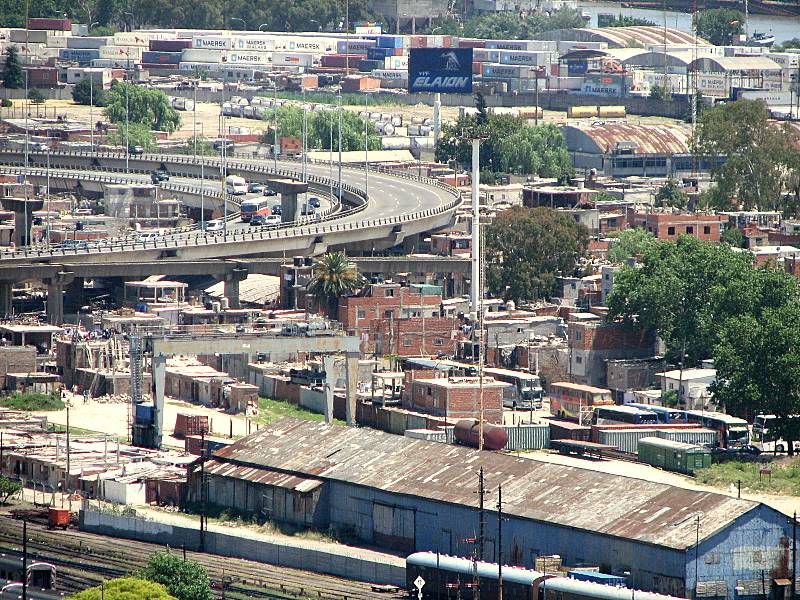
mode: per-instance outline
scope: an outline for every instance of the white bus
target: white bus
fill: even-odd
[[[688,423],[697,423],[706,428],[717,431],[717,446],[724,448],[744,448],[750,445],[750,432],[748,424],[746,420],[722,413],[717,413],[691,410],[686,412]]]
[[[752,444],[763,452],[770,452],[783,453],[788,451],[788,442],[781,437],[775,429],[777,418],[773,413],[766,415],[755,415],[752,427]],[[800,415],[793,415],[788,418],[795,422],[795,427],[800,430]],[[800,440],[793,442],[795,452],[800,451]]]
[[[523,409],[542,408],[544,392],[541,384],[541,380],[539,376],[534,374],[514,370],[494,368],[484,368],[484,374],[490,376],[496,380],[510,384],[516,387],[518,393],[516,403],[512,408]]]
[[[243,195],[247,194],[247,181],[242,177],[234,175],[231,175],[225,178],[225,185],[226,193],[230,195]]]
[[[609,424],[616,425],[620,424],[631,425],[658,425],[658,416],[655,412],[626,405],[614,406],[599,406],[595,407],[592,417],[592,424],[599,425]]]

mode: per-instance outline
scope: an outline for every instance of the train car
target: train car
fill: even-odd
[[[58,592],[54,590],[39,588],[29,585],[26,591],[26,595],[29,600],[57,600],[72,595],[67,592]],[[0,600],[19,600],[22,596],[22,586],[21,582],[0,578]]]
[[[415,580],[420,576],[425,582],[422,591],[424,599],[449,599],[459,597],[463,600],[477,600],[485,598],[497,598],[498,564],[427,552],[420,552],[409,555],[406,560],[406,575],[408,591],[416,596]],[[503,577],[503,598],[509,600],[632,600],[682,600],[675,597],[564,577],[547,574],[524,568],[504,565],[502,569]]]
[[[55,566],[49,563],[36,561],[29,558],[27,566],[27,580],[30,587],[53,590],[56,588],[56,575],[57,571]],[[0,578],[15,582],[22,582],[22,557],[18,555],[14,555],[3,553],[0,556]]]

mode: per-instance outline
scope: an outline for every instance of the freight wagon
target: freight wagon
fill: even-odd
[[[696,470],[709,467],[711,463],[711,452],[709,448],[655,437],[646,437],[638,440],[638,460],[643,463],[658,467],[663,469],[693,475]]]

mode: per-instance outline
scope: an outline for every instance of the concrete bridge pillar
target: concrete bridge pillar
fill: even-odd
[[[13,288],[12,282],[0,282],[0,316],[5,315],[10,315],[12,312]]]
[[[47,288],[47,298],[46,311],[49,324],[60,325],[64,322],[64,291],[65,287],[73,282],[74,278],[74,274],[70,272],[59,271],[55,276],[45,281]]]
[[[279,194],[281,198],[281,219],[282,223],[286,223],[294,221],[300,216],[300,205],[298,201],[298,195],[308,192],[308,184],[303,182],[292,180],[284,180],[268,180],[268,186]]]
[[[237,309],[241,308],[239,292],[239,284],[247,278],[248,273],[247,269],[241,268],[235,268],[231,273],[225,276],[224,281],[224,296],[229,300],[229,308],[233,309]]]
[[[85,280],[83,277],[75,277],[72,282],[65,286],[64,309],[65,313],[70,314],[76,313],[84,306],[85,298],[85,288],[84,290]]]
[[[43,209],[44,204],[44,200],[40,199],[22,198],[2,198],[2,205],[5,210],[13,211],[15,215],[14,242],[17,247],[21,247],[30,245],[31,239],[31,231],[33,220],[33,212]]]
[[[358,370],[360,355],[359,353],[346,353],[346,422],[348,426],[356,426],[356,408],[357,396]]]

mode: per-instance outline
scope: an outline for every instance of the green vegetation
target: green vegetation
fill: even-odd
[[[714,45],[722,46],[731,44],[735,38],[744,32],[744,26],[745,16],[739,10],[724,8],[705,9],[696,13],[696,27],[698,36],[707,40]]]
[[[22,484],[20,481],[14,480],[4,476],[0,476],[0,504],[7,504],[10,498],[22,489]]]
[[[625,261],[629,258],[637,258],[641,256],[650,248],[655,245],[657,241],[654,235],[645,229],[641,228],[634,228],[618,232],[614,232],[608,236],[614,240],[609,250],[609,258],[612,262],[621,263]]]
[[[42,92],[37,88],[30,88],[28,92],[28,99],[34,104],[44,104],[46,99]]]
[[[708,199],[712,206],[721,210],[737,210],[740,206],[745,210],[785,210],[797,208],[797,199],[800,195],[800,180],[797,175],[800,164],[800,153],[795,146],[799,136],[786,125],[780,125],[770,120],[766,104],[762,101],[741,100],[702,111],[698,133],[699,151],[701,155],[726,157],[724,163],[710,170],[715,185],[708,194]],[[782,196],[788,189],[794,195],[794,202]]]
[[[329,252],[316,260],[313,267],[313,277],[307,287],[307,291],[314,299],[317,306],[325,309],[327,316],[334,319],[338,317],[338,308],[340,299],[345,296],[354,294],[363,288],[366,282],[358,272],[355,264],[350,261],[344,253],[338,252]]]
[[[9,108],[13,106],[13,101],[7,98],[3,98],[5,99],[0,100],[0,107],[5,108]]]
[[[213,143],[207,138],[198,135],[195,149],[195,138],[193,137],[188,138],[185,146],[180,147],[175,150],[178,153],[191,155],[196,154],[200,156],[209,156],[218,154],[213,147]]]
[[[115,81],[108,92],[105,113],[112,122],[118,124],[126,122],[126,115],[129,122],[143,125],[152,130],[174,132],[179,126],[181,121],[179,113],[171,107],[167,96],[163,91],[129,83]]]
[[[656,207],[665,207],[683,209],[687,207],[688,201],[688,197],[681,187],[680,187],[675,179],[669,178],[665,184],[659,189],[654,198]]]
[[[664,100],[666,101],[671,100],[672,96],[670,89],[665,85],[655,85],[651,87],[649,96],[651,99],[658,100]]]
[[[292,403],[260,397],[258,401],[259,415],[251,420],[264,424],[269,424],[283,417],[290,417],[313,421],[324,422],[324,415],[313,412]],[[345,423],[339,420],[333,420],[337,424],[344,425]]]
[[[2,73],[3,87],[11,89],[16,89],[23,88],[25,84],[23,72],[20,65],[18,51],[16,46],[10,45],[6,50],[5,64]]]
[[[495,296],[518,301],[530,301],[540,298],[550,298],[555,292],[557,275],[575,275],[578,259],[584,254],[588,241],[588,231],[583,225],[579,224],[569,215],[559,211],[541,207],[532,209],[515,208],[499,213],[492,223],[486,227],[486,276],[488,289]]]
[[[621,27],[644,26],[658,26],[655,22],[648,19],[628,16],[621,13],[614,18],[602,24],[602,27]]]
[[[779,52],[800,48],[800,38],[796,37],[786,41],[781,44],[774,47],[773,50]]]
[[[732,485],[736,485],[741,481],[742,491],[776,494],[782,494],[795,496],[800,495],[800,463],[797,458],[779,461],[775,461],[770,464],[772,472],[771,477],[766,475],[760,475],[759,470],[763,465],[757,462],[743,462],[733,461],[715,464],[708,468],[697,471],[696,478],[698,483],[729,489]]]
[[[89,77],[81,80],[73,89],[72,93],[73,101],[78,104],[87,106],[91,104],[101,107],[106,105],[107,99],[105,90],[99,87],[93,85]]]
[[[29,392],[15,392],[8,396],[0,397],[0,406],[6,408],[29,411],[56,411],[64,409],[65,405],[61,399],[59,394],[45,394]]]
[[[68,597],[73,600],[175,600],[174,596],[170,595],[164,585],[133,577],[106,580],[99,586],[88,589]]]
[[[334,106],[339,106],[339,95],[335,92],[319,91],[306,91],[305,93],[297,91],[286,91],[268,92],[260,95],[269,99],[279,98],[277,99],[291,100],[300,102],[304,101],[314,103],[328,104]],[[399,106],[396,97],[390,94],[371,94],[369,97],[369,106]],[[364,95],[356,93],[343,93],[341,97],[342,106],[350,106],[363,107],[364,103]]]
[[[738,227],[728,227],[721,235],[721,242],[730,245],[731,247],[742,248],[745,246],[745,240],[743,232]]]
[[[147,125],[136,123],[131,123],[127,126],[128,134],[126,139],[126,123],[117,123],[117,129],[110,131],[107,137],[108,144],[118,146],[140,146],[147,151],[154,150],[157,146],[156,141],[150,129]]]
[[[480,162],[481,171],[493,173],[508,173],[556,178],[563,181],[569,179],[574,173],[562,134],[553,124],[530,126],[525,119],[509,115],[496,115],[488,112],[482,97],[479,93],[476,97],[477,114],[460,117],[456,122],[443,124],[441,139],[436,147],[436,161],[448,163],[453,160],[466,168],[471,164],[472,146],[467,134],[471,132],[483,138],[481,143]]]
[[[549,15],[543,12],[538,12],[527,15],[510,11],[482,14],[467,20],[462,27],[460,22],[454,19],[449,19],[428,29],[427,33],[491,39],[530,39],[533,35],[547,31],[580,27],[585,25],[579,12],[572,9],[562,9]]]
[[[166,552],[156,552],[149,558],[148,565],[138,574],[144,579],[164,586],[169,593],[179,600],[211,600],[213,596],[208,576],[205,567],[193,561],[185,561],[181,558]]]
[[[332,140],[334,152],[339,150],[339,115],[337,111],[314,112],[306,111],[306,136],[307,148],[330,150]],[[273,126],[263,135],[262,142],[270,144],[274,142],[275,129],[274,124],[277,117],[279,138],[284,137],[301,138],[303,129],[303,111],[300,107],[290,106],[283,106],[274,111],[268,111],[264,118]],[[352,111],[342,111],[342,151],[351,151],[364,150],[365,120]],[[380,137],[370,122],[367,127],[369,150],[378,150],[382,148]],[[331,141],[331,127],[334,135]]]

